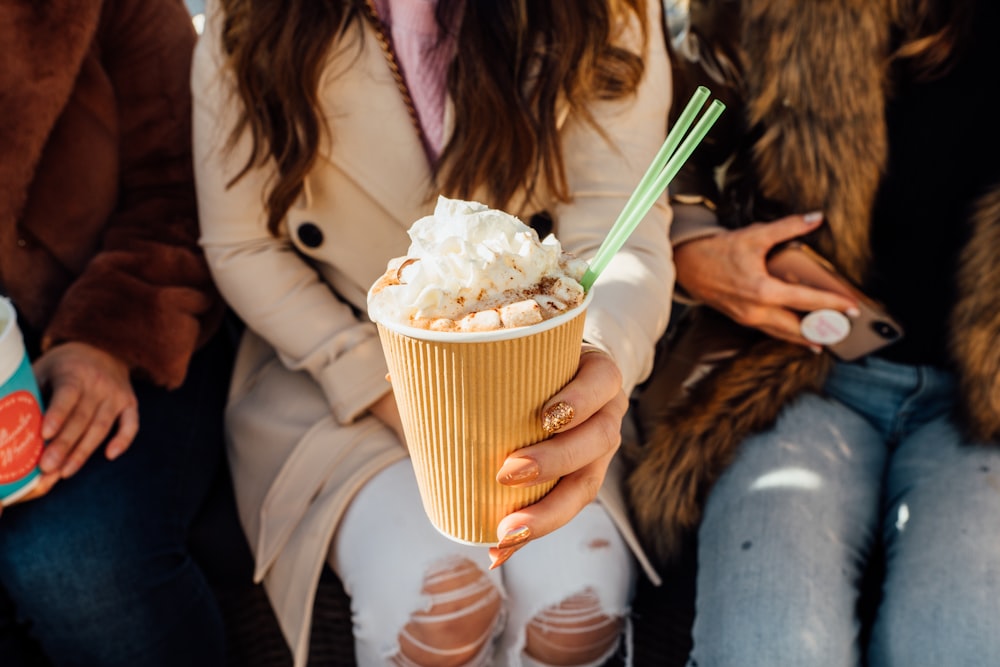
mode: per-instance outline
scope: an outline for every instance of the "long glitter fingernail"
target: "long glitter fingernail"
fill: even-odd
[[[574,419],[575,411],[571,405],[564,401],[560,401],[545,410],[542,420],[542,427],[548,433],[554,433],[568,424]]]

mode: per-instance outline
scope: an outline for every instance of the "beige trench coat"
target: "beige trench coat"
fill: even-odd
[[[221,64],[216,6],[210,2],[208,28],[197,46],[193,76],[196,170],[203,245],[219,289],[248,326],[238,354],[227,415],[229,455],[242,522],[256,559],[256,578],[263,581],[298,667],[306,663],[311,612],[317,583],[337,524],[354,493],[376,472],[407,454],[390,430],[366,411],[369,406],[387,392],[386,368],[375,328],[366,317],[366,291],[393,258],[407,252],[409,224],[432,211],[435,198],[426,157],[377,42],[367,25],[350,29],[346,45],[330,56],[319,97],[335,140],[324,145],[299,202],[289,211],[279,238],[267,233],[261,198],[271,169],[255,169],[230,188],[226,184],[244,163],[249,150],[245,141],[228,153],[224,148],[237,111],[229,78]],[[614,145],[609,145],[594,129],[569,116],[562,121],[567,173],[576,199],[562,205],[543,192],[512,210],[526,220],[534,212],[548,210],[555,221],[555,232],[566,250],[586,259],[594,253],[663,140],[671,87],[667,57],[659,29],[659,2],[650,2],[651,43],[646,55],[646,76],[636,97],[594,105],[593,114]],[[669,208],[657,205],[600,277],[587,318],[585,338],[607,350],[621,367],[627,391],[650,372],[654,342],[666,328],[674,274],[668,245]],[[628,525],[616,474],[611,473],[599,496],[652,576]]]

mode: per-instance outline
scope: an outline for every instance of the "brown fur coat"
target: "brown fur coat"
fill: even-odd
[[[222,307],[197,243],[198,233],[191,158],[189,73],[195,33],[181,0],[11,0],[0,3],[0,153],[0,289],[16,303],[24,326],[43,334],[43,347],[66,341],[82,341],[118,355],[139,375],[167,386],[179,386],[194,348],[216,325]]]
[[[886,160],[887,142],[885,115],[892,1],[830,0],[821,3],[792,0],[693,0],[691,10],[693,33],[723,47],[701,55],[701,65],[713,75],[717,93],[720,82],[741,87],[746,107],[719,130],[736,134],[758,124],[767,128],[743,151],[757,176],[754,209],[767,208],[760,199],[786,203],[790,211],[824,210],[827,223],[813,243],[847,275],[859,283],[869,261],[869,216]],[[705,495],[747,435],[772,426],[783,405],[803,391],[819,391],[831,365],[830,357],[747,331],[712,313],[698,312],[692,324],[701,351],[665,348],[672,364],[688,359],[687,367],[665,373],[647,389],[639,415],[650,429],[628,482],[637,528],[657,556],[666,561],[675,555],[686,534],[697,526]],[[1000,437],[1000,186],[980,201],[973,223],[974,233],[962,256],[959,295],[952,317],[951,351],[964,393],[965,424],[971,436],[986,442]],[[684,373],[701,363],[697,357],[722,330],[725,353],[717,356],[709,373],[683,391],[675,390]],[[795,64],[803,62],[818,63],[808,74]],[[763,219],[741,211],[743,220]],[[699,149],[710,155],[714,146]],[[738,160],[729,170],[741,170]]]

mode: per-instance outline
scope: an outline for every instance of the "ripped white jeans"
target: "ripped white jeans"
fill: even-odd
[[[587,667],[601,665],[619,649],[630,664],[631,653],[629,607],[638,570],[635,560],[602,506],[596,502],[583,509],[568,525],[541,539],[531,541],[500,567],[490,572],[487,547],[462,545],[446,538],[434,528],[424,514],[410,461],[403,460],[382,471],[358,493],[345,515],[332,544],[329,561],[351,598],[357,664],[361,667],[389,665],[421,667],[455,666],[534,667],[550,664],[526,654],[526,648],[538,655],[559,655],[560,647],[568,647],[559,664]],[[590,647],[584,639],[610,633],[624,635],[624,645],[615,638]],[[450,629],[465,625],[448,640]],[[574,662],[574,650],[583,658]]]

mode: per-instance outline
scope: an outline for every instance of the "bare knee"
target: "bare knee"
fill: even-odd
[[[487,578],[484,572],[468,559],[455,557],[435,564],[427,573],[424,579],[422,593],[432,601],[427,608],[414,612],[399,635],[400,652],[396,664],[432,667],[456,667],[469,663],[492,638],[500,614],[501,602],[499,592]]]
[[[525,651],[530,657],[546,664],[564,666],[591,663],[600,659],[616,646],[621,633],[623,622],[621,618],[610,616],[603,612],[598,596],[593,590],[588,589],[545,609],[532,619],[527,626]]]

